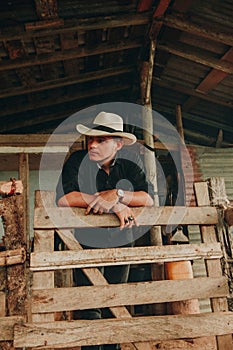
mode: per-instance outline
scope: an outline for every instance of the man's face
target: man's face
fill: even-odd
[[[89,158],[94,161],[99,162],[102,164],[104,164],[110,161],[114,158],[117,151],[122,148],[123,143],[120,139],[107,136],[100,137],[98,136],[88,136],[87,139],[87,143]]]

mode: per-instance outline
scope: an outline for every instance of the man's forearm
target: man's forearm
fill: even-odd
[[[128,191],[124,191],[125,193],[124,197],[121,201],[122,203],[132,207],[143,206],[153,206],[153,200],[149,194],[147,192],[143,191],[132,192]]]
[[[68,206],[73,207],[80,207],[85,208],[97,197],[94,195],[92,195],[75,191],[73,191],[65,195],[58,200],[58,206],[64,207]]]

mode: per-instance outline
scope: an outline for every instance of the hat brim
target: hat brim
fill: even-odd
[[[110,132],[99,130],[87,128],[87,127],[81,124],[77,124],[76,127],[77,131],[82,134],[88,136],[117,136],[121,137],[126,145],[130,145],[134,144],[137,140],[136,136],[130,133],[124,132],[118,131],[120,132]]]

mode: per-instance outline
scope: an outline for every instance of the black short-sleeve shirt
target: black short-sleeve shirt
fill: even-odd
[[[117,154],[110,169],[109,175],[102,169],[99,166],[96,162],[89,159],[87,151],[78,151],[73,153],[66,162],[63,168],[62,173],[57,186],[57,200],[65,194],[75,191],[91,194],[102,191],[118,188],[122,188],[123,190],[134,191],[144,191],[148,193],[153,197],[153,192],[152,187],[146,177],[142,161],[138,154],[124,150],[120,150]]]
[[[150,194],[153,199],[153,188],[151,184],[147,179],[145,173],[143,163],[139,155],[123,148],[122,150],[118,151],[110,169],[110,173],[108,174],[99,166],[97,162],[90,160],[87,151],[77,151],[72,154],[66,162],[63,168],[56,190],[56,198],[57,200],[64,195],[74,191],[91,194],[98,192],[118,188],[129,191],[144,191]],[[97,237],[97,231],[101,232],[101,237],[92,239],[90,235],[93,235],[92,229],[83,229],[78,231],[84,233],[78,238],[80,243],[89,246],[94,246],[101,247],[105,245],[108,246],[117,246],[122,245],[118,237],[122,237],[122,232],[117,228],[111,229],[111,233],[107,244],[106,237],[106,233],[103,229],[99,230],[95,230],[95,237]],[[123,238],[123,245],[125,242]]]

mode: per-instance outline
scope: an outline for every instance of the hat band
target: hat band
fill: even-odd
[[[117,130],[103,125],[99,125],[94,127],[91,129],[96,130],[105,131],[111,133],[118,132],[122,132],[122,130]]]

